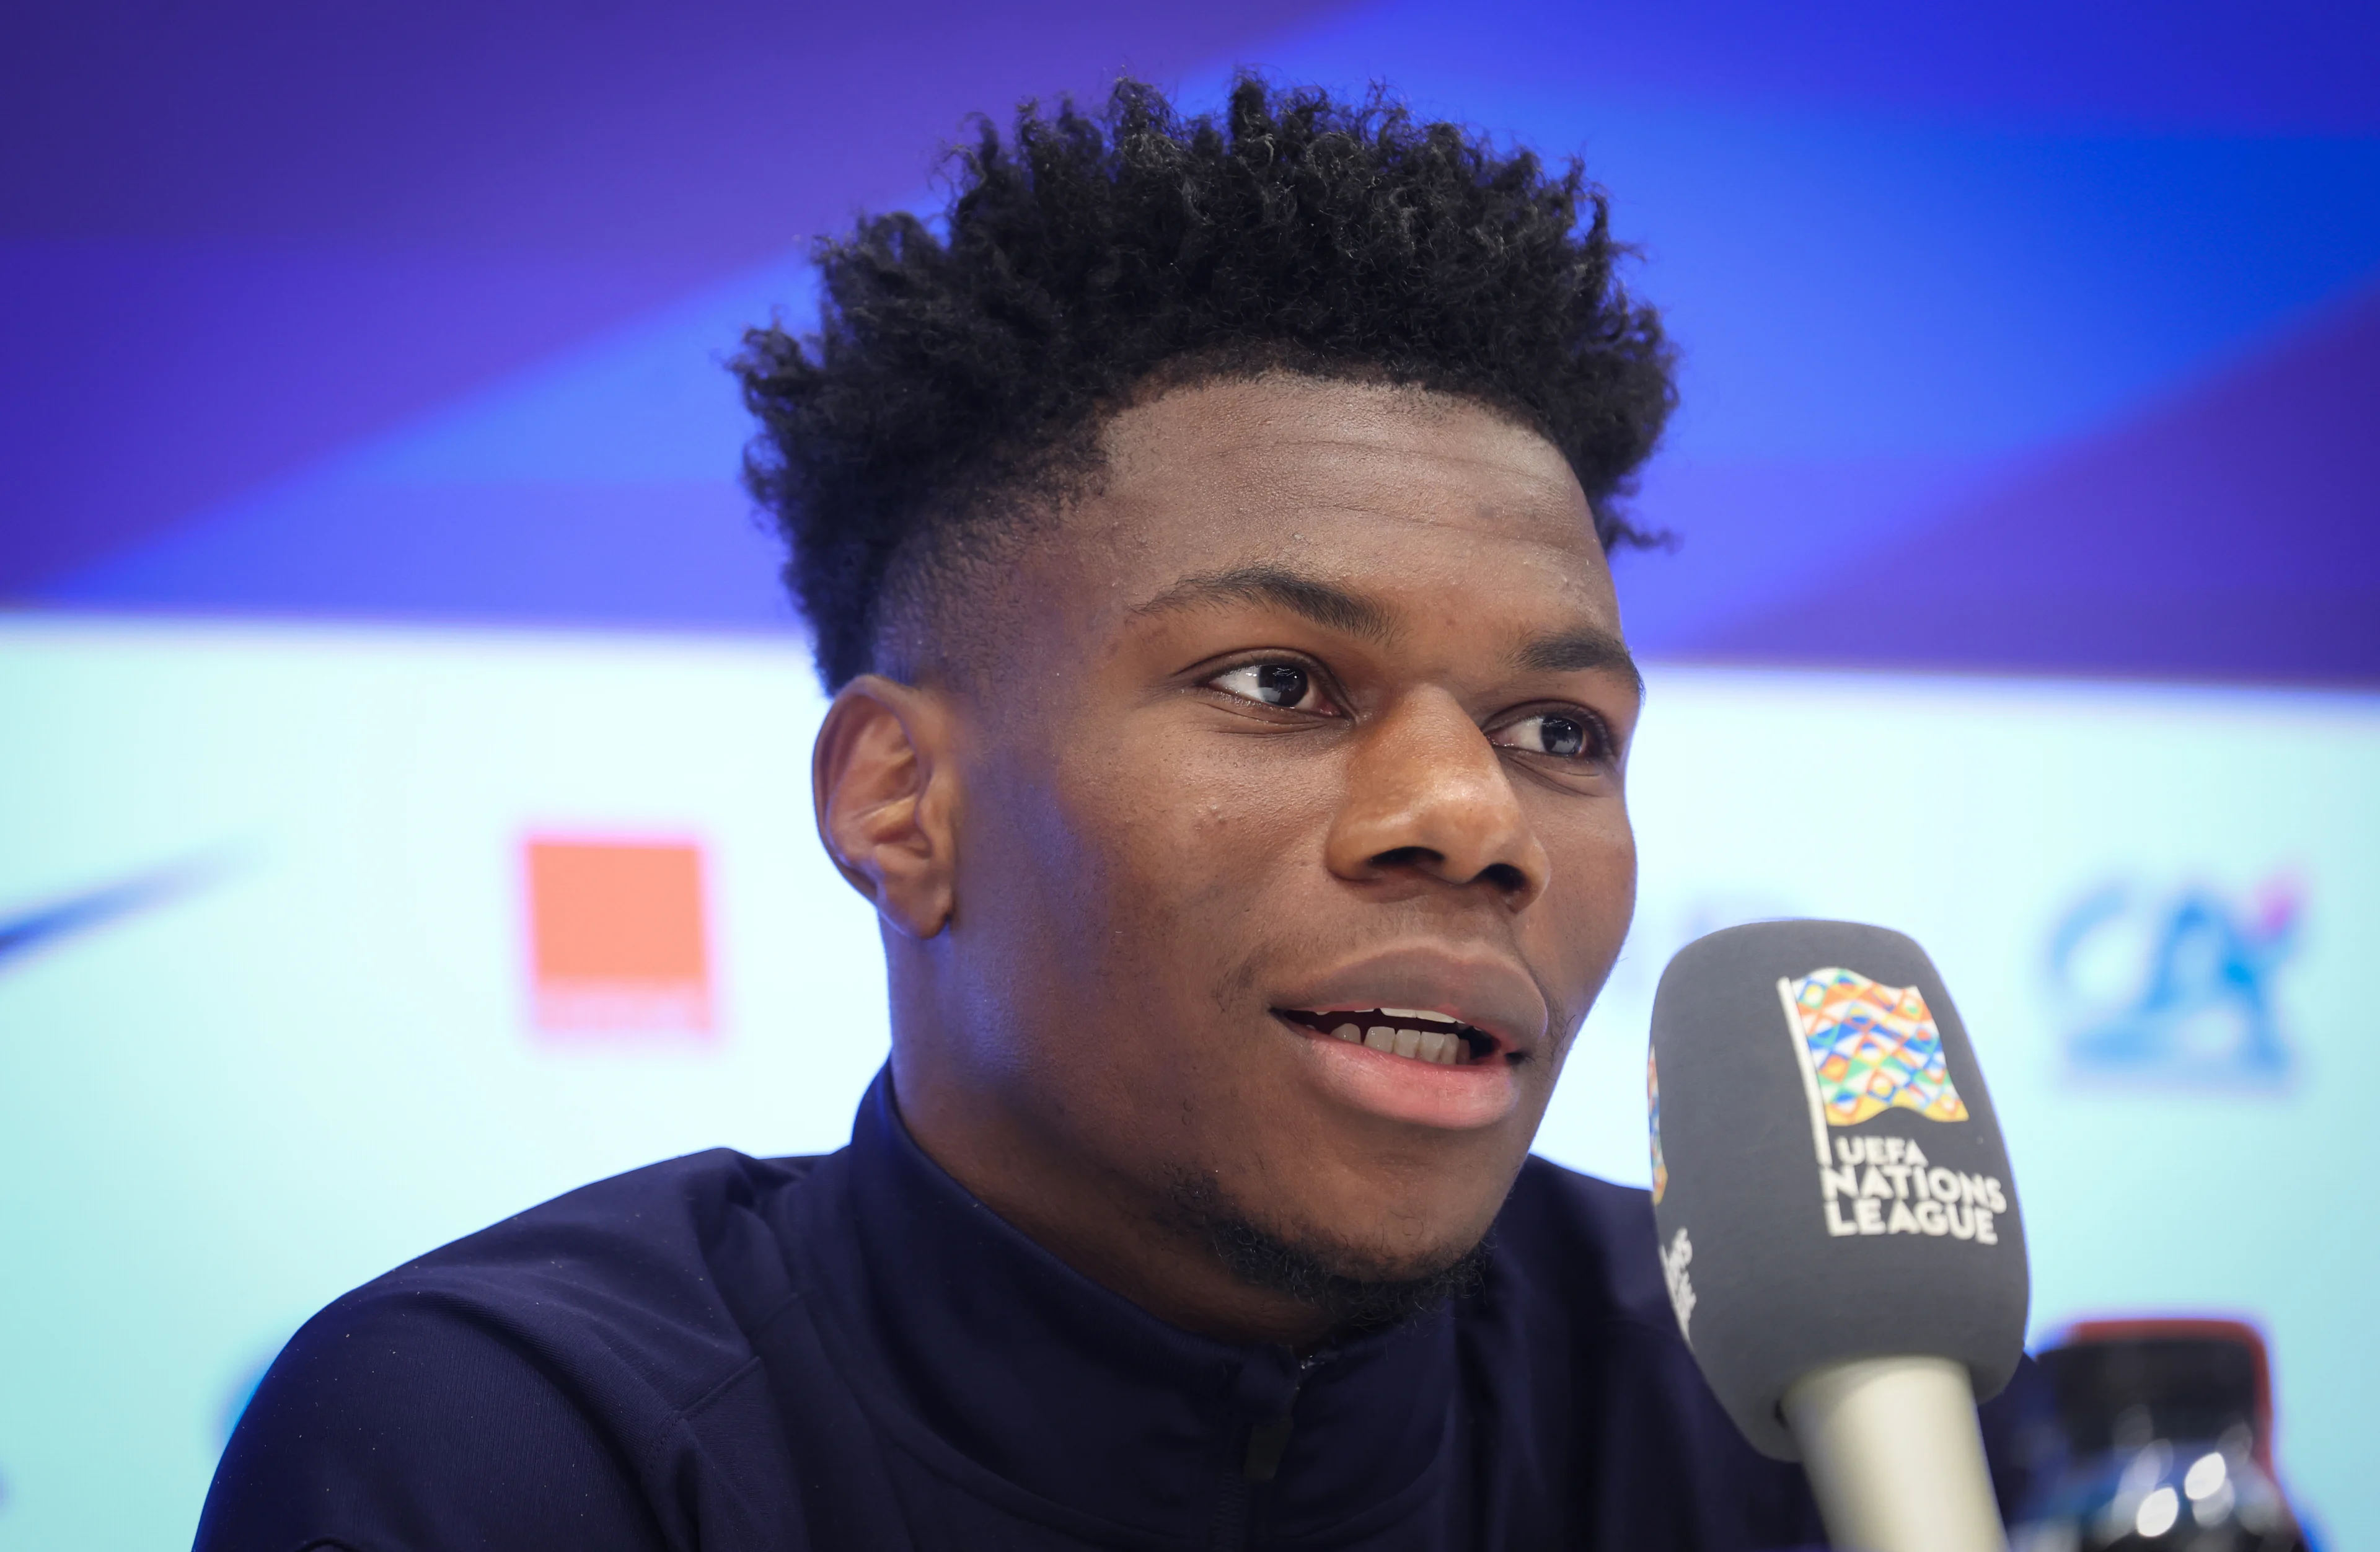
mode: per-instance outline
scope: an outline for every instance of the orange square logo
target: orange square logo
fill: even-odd
[[[524,847],[534,1025],[540,1031],[554,1035],[668,1034],[710,1037],[714,1026],[701,848],[691,842],[601,840],[531,836]]]

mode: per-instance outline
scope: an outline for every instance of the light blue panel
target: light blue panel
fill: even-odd
[[[0,724],[10,731],[0,794],[0,916],[195,855],[216,868],[180,894],[0,964],[0,1546],[101,1551],[186,1546],[232,1407],[289,1331],[332,1296],[416,1254],[587,1180],[715,1144],[773,1154],[833,1148],[887,1043],[874,917],[824,862],[811,831],[807,761],[822,701],[798,649],[661,639],[117,626],[22,620],[0,625]],[[518,843],[528,830],[693,836],[706,847],[722,1030],[714,1045],[552,1046],[528,1032]]]
[[[279,1340],[323,1301],[409,1255],[585,1180],[716,1143],[770,1154],[835,1146],[886,1038],[873,920],[819,855],[808,814],[807,750],[821,703],[796,646],[646,637],[144,625],[21,618],[0,626],[0,721],[13,735],[0,800],[0,916],[195,858],[209,867],[143,906],[0,963],[0,1232],[11,1275],[0,1287],[1,1545],[133,1549],[183,1542],[232,1407]],[[2380,1536],[2358,1486],[2364,1400],[2380,1382],[2380,1349],[2349,1293],[2380,1271],[2363,1226],[2380,1217],[2380,1143],[2362,1114],[2380,1063],[2354,1013],[2380,919],[2380,699],[1670,669],[1658,672],[1630,780],[1645,856],[1638,932],[1580,1042],[1540,1143],[1556,1158],[1641,1182],[1645,1013],[1660,964],[1695,932],[1755,915],[1825,913],[1902,926],[1934,951],[1967,1019],[2009,1128],[2035,1251],[2038,1328],[2092,1312],[2243,1311],[2274,1335],[2288,1468],[2345,1546]],[[707,848],[723,1032],[714,1046],[555,1047],[528,1030],[517,843],[527,830],[693,836]],[[2270,884],[2301,903],[2290,943],[2265,977],[2291,1060],[2279,1078],[2224,1061],[2225,1005],[2175,1028],[2202,1050],[2191,1061],[2078,1069],[2070,1039],[2132,995],[2185,891],[2202,890],[2253,935]],[[2048,960],[2061,923],[2112,884],[2132,893],[2061,982]]]

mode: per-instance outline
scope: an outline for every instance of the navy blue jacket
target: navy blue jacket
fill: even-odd
[[[1822,1534],[1800,1471],[1752,1452],[1706,1388],[1669,1313],[1646,1195],[1530,1159],[1496,1223],[1485,1287],[1431,1317],[1350,1342],[1318,1362],[1184,1334],[1085,1279],[976,1202],[908,1139],[881,1075],[861,1106],[849,1148],[820,1158],[760,1161],[722,1149],[651,1167],[572,1193],[417,1260],[339,1300],[306,1326],[276,1361],[237,1428],[207,1497],[199,1551],[569,1552],[1270,1548],[1756,1548],[1817,1543]]]

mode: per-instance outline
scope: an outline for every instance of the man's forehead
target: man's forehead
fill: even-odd
[[[1112,625],[1154,622],[1187,611],[1255,608],[1291,613],[1340,633],[1390,647],[1428,622],[1457,617],[1464,629],[1504,637],[1592,629],[1617,640],[1621,625],[1610,575],[1592,528],[1584,520],[1546,532],[1541,525],[1488,507],[1439,514],[1319,504],[1290,509],[1195,510],[1126,509],[1102,533],[1079,533],[1059,563],[1084,581]]]
[[[1199,487],[1262,488],[1279,498],[1322,505],[1409,505],[1427,489],[1525,506],[1548,517],[1587,519],[1585,500],[1566,458],[1536,430],[1481,403],[1425,389],[1279,374],[1257,379],[1205,382],[1176,389],[1118,412],[1102,430],[1107,493],[1123,501]]]
[[[1296,377],[1210,384],[1177,391],[1120,414],[1106,438],[1107,462],[1093,490],[1071,507],[1028,564],[1043,579],[1037,590],[1050,624],[1114,640],[1183,610],[1259,605],[1384,644],[1402,631],[1459,615],[1463,632],[1535,669],[1587,657],[1624,661],[1625,651],[1541,647],[1558,637],[1618,644],[1618,610],[1590,510],[1565,459],[1543,438],[1464,399]]]
[[[1280,376],[1183,388],[1120,413],[1105,432],[1106,465],[1096,495],[1076,509],[1075,535],[1143,559],[1150,596],[1181,576],[1221,570],[1250,560],[1295,560],[1308,570],[1407,574],[1415,569],[1458,569],[1465,559],[1528,571],[1538,585],[1572,579],[1592,593],[1608,591],[1608,571],[1588,503],[1565,457],[1538,433],[1472,401],[1419,390]]]

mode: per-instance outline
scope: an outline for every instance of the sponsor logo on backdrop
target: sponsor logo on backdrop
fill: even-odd
[[[220,856],[178,862],[50,901],[0,916],[0,966],[6,966],[42,950],[114,923],[179,896],[211,880],[229,865]]]
[[[523,844],[522,875],[527,899],[531,1024],[540,1036],[563,1043],[620,1036],[710,1039],[715,1029],[703,851],[695,842],[534,835]]]
[[[1777,986],[1804,1082],[1827,1227],[1832,1236],[1912,1234],[1998,1244],[1995,1218],[2009,1211],[2005,1185],[1998,1178],[1934,1166],[1915,1138],[1834,1135],[1894,1109],[1907,1109],[1935,1123],[1963,1124],[1970,1115],[1949,1073],[1938,1027],[1918,988],[1892,988],[1842,967],[1826,967]]]
[[[2063,915],[2052,933],[2047,965],[2058,1005],[2070,1011],[2064,1049],[2072,1070],[2095,1077],[2272,1086],[2286,1081],[2295,1062],[2277,1006],[2277,983],[2297,951],[2304,912],[2303,891],[2294,877],[2277,873],[2243,900],[2198,887],[2158,893],[2117,884],[2085,896]]]

